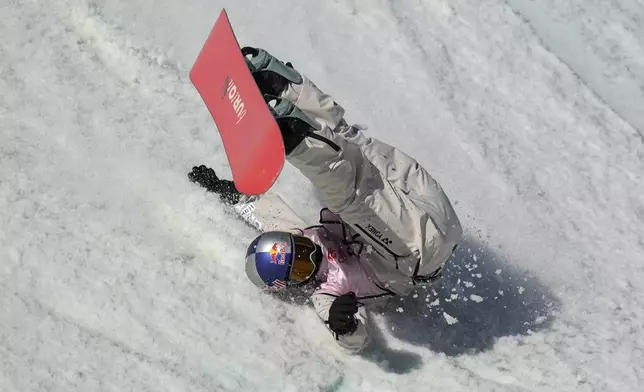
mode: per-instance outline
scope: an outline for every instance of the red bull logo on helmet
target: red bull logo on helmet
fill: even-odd
[[[271,259],[270,264],[277,264],[284,265],[285,263],[286,255],[288,247],[288,244],[284,242],[274,243],[269,252]]]

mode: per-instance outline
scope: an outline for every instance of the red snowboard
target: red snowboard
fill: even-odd
[[[279,176],[285,162],[285,151],[279,128],[261,94],[247,66],[225,11],[223,8],[221,13],[190,72],[190,78],[209,110],[216,124],[222,139],[236,188],[244,194],[257,195],[266,192]]]

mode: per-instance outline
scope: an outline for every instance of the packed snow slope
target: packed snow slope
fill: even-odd
[[[216,390],[281,391],[640,391],[644,389],[644,182],[644,111],[644,7],[635,0],[498,1],[452,0],[240,1],[4,0],[0,6],[0,391],[212,391]],[[247,281],[242,266],[245,249],[255,233],[233,216],[217,197],[188,182],[186,174],[194,164],[208,164],[224,177],[230,175],[216,128],[187,74],[221,8],[226,7],[241,44],[263,47],[305,73],[347,109],[347,121],[369,125],[367,132],[412,154],[437,178],[453,201],[467,231],[464,241],[440,288],[397,300],[374,317],[375,344],[360,356],[342,354],[308,305],[264,295]],[[314,189],[288,165],[275,188],[302,216],[315,224],[319,202]]]

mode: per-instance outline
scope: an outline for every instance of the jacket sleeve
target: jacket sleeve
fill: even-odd
[[[428,275],[438,269],[448,258],[462,233],[462,228],[450,202],[441,187],[417,161],[399,150],[376,139],[365,136],[359,128],[348,126],[340,117],[345,113],[313,84],[304,78],[303,85],[287,89],[286,97],[322,124],[338,124],[333,129],[326,125],[316,132],[339,146],[340,152],[318,139],[307,138],[288,155],[288,161],[292,164],[315,185],[327,207],[355,229],[389,266],[409,277]],[[319,107],[314,103],[319,98]]]
[[[336,341],[338,345],[351,353],[358,353],[366,347],[369,341],[369,338],[367,326],[367,313],[364,306],[361,306],[355,316],[358,321],[358,328],[352,333],[338,336]],[[325,294],[313,294],[311,298],[319,317],[324,321],[328,321],[329,310],[336,297]],[[335,333],[329,329],[327,324],[327,328],[336,340]]]

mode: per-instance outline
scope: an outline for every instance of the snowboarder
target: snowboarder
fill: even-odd
[[[212,169],[202,165],[194,168],[188,175],[191,180],[220,195],[224,201],[235,206],[238,213],[262,232],[251,242],[246,255],[246,273],[251,282],[266,290],[277,291],[292,287],[312,288],[311,299],[319,316],[332,332],[340,346],[354,352],[360,351],[368,343],[367,314],[364,306],[384,297],[409,294],[416,285],[431,285],[439,280],[445,263],[449,260],[462,234],[461,224],[443,189],[417,161],[397,149],[363,133],[364,128],[348,124],[344,119],[344,109],[289,63],[285,64],[262,49],[248,47],[241,49],[260,90],[270,102],[271,109],[281,131],[288,161],[310,180],[320,193],[326,207],[320,212],[319,225],[308,226],[277,196],[269,191],[260,197],[250,197],[239,193],[231,181],[219,179]]]

